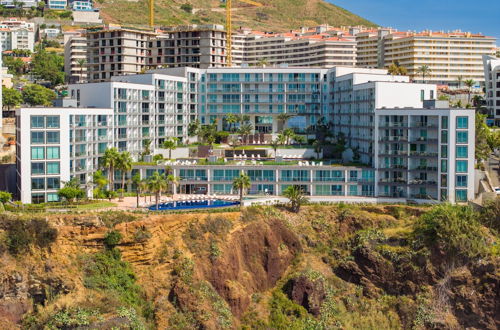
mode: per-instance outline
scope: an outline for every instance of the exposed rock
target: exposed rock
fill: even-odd
[[[315,316],[319,315],[322,303],[326,298],[326,293],[324,280],[320,277],[315,279],[311,279],[305,275],[300,275],[300,276],[290,279],[286,286],[286,292],[289,298],[306,309],[310,313]]]

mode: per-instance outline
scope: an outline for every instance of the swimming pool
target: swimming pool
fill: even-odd
[[[204,201],[179,201],[164,203],[159,204],[158,211],[179,210],[193,209],[214,208],[227,207],[239,205],[239,202],[235,201],[215,200],[206,200]],[[151,205],[148,209],[156,212],[156,205]]]

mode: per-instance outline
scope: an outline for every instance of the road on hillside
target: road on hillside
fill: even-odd
[[[500,187],[500,179],[499,181],[500,173],[500,161],[497,157],[492,155],[487,161],[486,166],[488,172],[490,176],[491,182],[494,188],[496,187]]]

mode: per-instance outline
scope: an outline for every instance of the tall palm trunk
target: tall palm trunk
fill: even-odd
[[[240,208],[244,207],[243,206],[243,188],[240,188]]]
[[[159,204],[160,192],[156,192],[156,210],[159,210]]]
[[[114,181],[113,183],[114,175],[114,170],[113,166],[110,166],[109,169],[109,179],[110,189],[108,190],[113,191],[114,189]]]
[[[125,180],[125,173],[122,173],[121,191],[121,198],[123,201],[124,196]]]
[[[141,190],[137,189],[136,194],[136,208],[139,208],[140,198],[140,191]]]

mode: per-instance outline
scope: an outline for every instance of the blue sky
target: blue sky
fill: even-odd
[[[401,30],[421,30],[428,29],[445,31],[459,29],[476,33],[480,32],[498,38],[497,44],[500,44],[500,0],[378,0],[326,0],[346,9],[379,25],[391,27]]]

